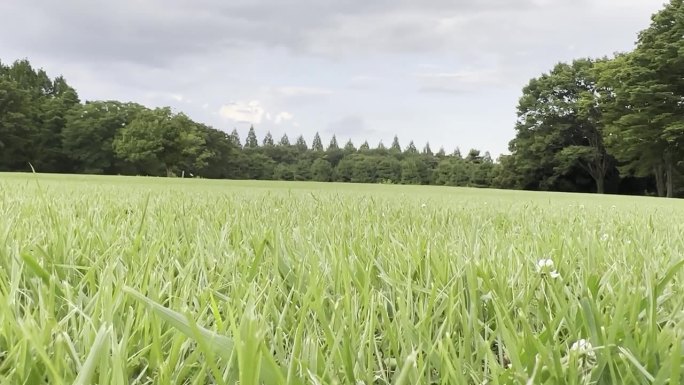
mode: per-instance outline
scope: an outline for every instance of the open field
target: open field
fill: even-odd
[[[664,199],[405,186],[194,180],[112,177],[0,174],[0,384],[208,384],[561,384],[678,384],[684,382],[684,202]]]

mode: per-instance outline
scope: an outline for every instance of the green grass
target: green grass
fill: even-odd
[[[0,384],[364,384],[684,384],[684,219],[684,202],[664,199],[404,186],[261,182],[239,182],[145,178],[0,174]],[[558,279],[536,270],[538,260],[552,259]],[[589,341],[589,351],[570,348],[581,339]]]

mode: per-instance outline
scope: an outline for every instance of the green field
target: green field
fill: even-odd
[[[684,384],[684,202],[678,200],[410,186],[333,184],[112,177],[0,174],[0,384],[391,384]]]

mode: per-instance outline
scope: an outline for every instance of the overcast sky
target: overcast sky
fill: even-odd
[[[319,130],[325,145],[334,133],[341,144],[351,138],[357,146],[367,139],[373,147],[381,140],[388,146],[396,133],[403,147],[412,139],[420,149],[428,140],[435,152],[442,145],[449,153],[455,148],[489,150],[494,157],[507,152],[508,141],[514,136],[515,108],[523,86],[533,77],[549,70],[556,62],[584,56],[597,57],[631,49],[639,31],[649,26],[651,14],[661,8],[664,0],[200,0],[61,0],[0,0],[0,60],[6,63],[24,57],[53,76],[61,74],[78,90],[82,100],[109,99],[138,102],[151,107],[169,105],[199,121],[227,131],[237,128],[243,138],[252,123],[260,139],[269,129],[277,140],[286,132],[292,141],[302,133],[310,145],[314,133]]]

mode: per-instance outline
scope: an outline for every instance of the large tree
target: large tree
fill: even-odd
[[[569,64],[560,62],[550,72],[532,80],[523,90],[523,95],[520,99],[517,112],[516,137],[511,141],[510,149],[517,161],[508,163],[520,167],[517,171],[523,176],[520,180],[520,188],[563,189],[557,182],[563,178],[573,178],[572,174],[582,170],[594,180],[596,193],[604,193],[606,176],[614,167],[613,158],[607,153],[603,139],[604,122],[601,113],[599,91],[593,69],[596,61],[588,59],[578,59]]]
[[[116,173],[116,158],[113,143],[118,131],[129,124],[138,112],[144,110],[143,106],[131,103],[123,103],[115,101],[95,101],[86,103],[75,108],[67,115],[65,128],[62,133],[62,142],[64,151],[70,158],[78,171],[88,173]]]
[[[611,118],[607,131],[607,143],[611,150],[624,164],[624,169],[638,176],[654,175],[659,196],[674,197],[677,165],[684,155],[684,8],[682,0],[671,0],[665,8],[653,15],[650,27],[640,33],[636,49],[631,53],[620,55],[600,68],[601,82],[608,90],[604,97],[610,102],[607,114]]]
[[[136,166],[140,172],[154,175],[158,175],[162,172],[169,176],[186,171],[193,172],[206,166],[207,159],[212,155],[206,150],[205,134],[200,130],[196,124],[183,114],[174,115],[169,108],[157,108],[156,110],[141,110],[131,122],[120,130],[114,142],[114,148],[117,156]]]

